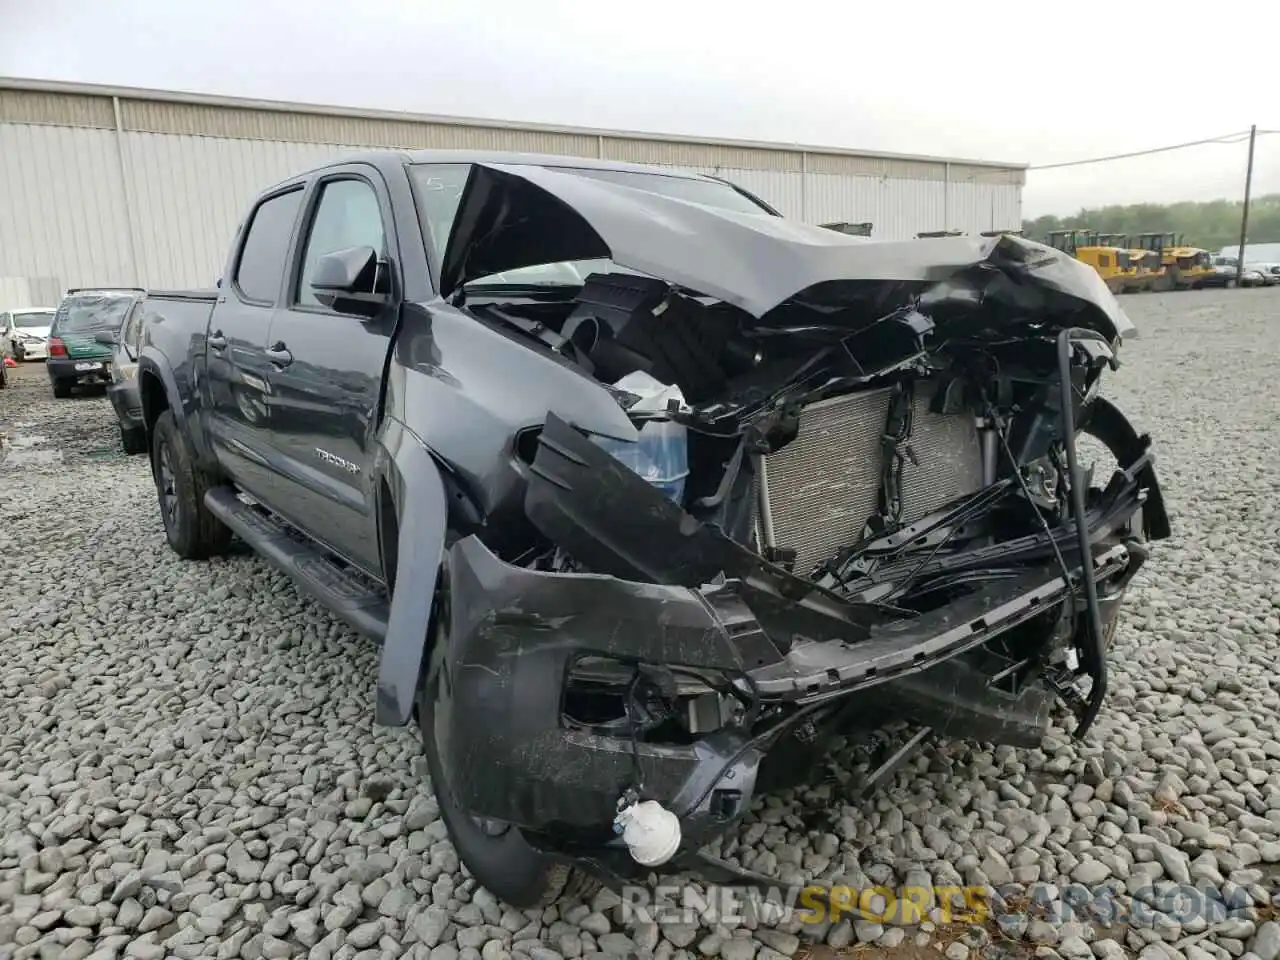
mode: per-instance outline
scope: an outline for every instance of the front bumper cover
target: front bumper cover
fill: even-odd
[[[543,572],[502,561],[476,535],[456,541],[448,554],[449,624],[433,732],[453,793],[466,813],[516,824],[542,849],[593,863],[616,876],[633,866],[611,833],[619,798],[637,784],[681,819],[685,857],[745,813],[765,754],[788,732],[784,726],[723,727],[686,745],[607,736],[568,721],[562,705],[572,665],[585,654],[643,664],[702,669],[742,680],[776,716],[801,717],[835,703],[869,707],[859,692],[877,690],[872,705],[882,717],[909,716],[939,732],[1023,745],[1037,744],[1060,688],[1040,680],[1006,691],[968,657],[1001,633],[1059,609],[1084,579],[1074,529],[1056,531],[1057,549],[1070,573],[1064,576],[1046,535],[973,550],[969,566],[988,569],[1016,562],[1019,572],[933,611],[905,620],[868,604],[854,603],[787,572],[691,517],[554,415],[545,427],[526,502],[531,520],[575,557],[589,556],[594,573]],[[1113,621],[1126,585],[1146,555],[1132,531],[1138,523],[1151,540],[1167,536],[1167,519],[1145,439],[1120,432],[1120,426],[1102,417],[1127,463],[1086,517],[1104,622]]]
[[[571,667],[582,656],[704,670],[744,680],[759,701],[780,715],[801,715],[876,688],[875,706],[912,715],[940,732],[1032,746],[1048,721],[1056,689],[1043,682],[1027,683],[1015,692],[999,688],[968,657],[1001,633],[1054,611],[1082,583],[1082,566],[1069,529],[1057,545],[1071,575],[1065,577],[1048,544],[1030,536],[1003,553],[1020,557],[1018,575],[990,582],[962,599],[906,620],[869,605],[853,603],[786,572],[692,518],[554,415],[545,428],[526,507],[532,520],[576,557],[593,550],[591,574],[542,572],[503,562],[476,535],[456,541],[448,554],[449,627],[433,733],[455,797],[469,814],[517,824],[544,849],[589,860],[617,850],[611,827],[619,798],[637,784],[681,819],[686,854],[739,819],[751,799],[762,760],[786,728],[722,728],[684,745],[604,735],[568,721],[563,704]],[[1136,514],[1156,539],[1168,530],[1149,456],[1140,442],[1141,457],[1087,516],[1094,575],[1106,620],[1114,619],[1124,587],[1145,555],[1129,531]],[[996,561],[990,546],[973,552],[982,565]],[[731,579],[713,585],[713,566]]]
[[[512,822],[531,832],[608,841],[619,797],[637,781],[637,768],[647,791],[681,818],[686,846],[697,847],[743,814],[769,743],[754,741],[746,732],[722,729],[689,745],[638,743],[572,728],[563,721],[562,704],[570,666],[585,654],[749,676],[760,693],[779,703],[804,707],[887,684],[896,697],[917,703],[940,699],[929,668],[981,645],[1063,599],[1067,591],[1062,575],[1047,567],[979,594],[969,610],[953,607],[885,629],[864,643],[804,642],[784,654],[768,642],[736,583],[702,591],[680,586],[644,584],[605,576],[538,572],[504,563],[473,536],[456,542],[449,553],[450,625],[435,735],[454,795],[470,814]],[[1029,729],[1048,720],[1046,692],[1031,686],[991,711],[993,728],[1021,712]],[[1131,559],[1126,545],[1116,543],[1095,556],[1095,578],[1102,581],[1122,575]],[[964,671],[948,677],[947,688],[957,695]]]

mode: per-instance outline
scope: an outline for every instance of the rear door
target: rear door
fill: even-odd
[[[280,497],[280,484],[272,467],[268,415],[268,364],[265,354],[270,326],[280,301],[291,244],[304,197],[304,183],[295,183],[267,195],[256,204],[240,234],[229,274],[214,305],[205,342],[208,425],[210,438],[221,467],[236,483],[263,502],[272,503]]]
[[[310,284],[321,256],[358,247],[371,247],[379,258],[371,292],[398,293],[398,254],[388,193],[380,174],[370,165],[352,164],[331,168],[311,185],[285,299],[272,321],[267,355],[272,439],[289,492],[271,505],[347,560],[376,575],[381,568],[374,509],[375,495],[371,465],[383,376],[397,315],[397,296],[372,317],[322,304]]]

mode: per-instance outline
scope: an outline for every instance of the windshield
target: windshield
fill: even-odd
[[[13,314],[14,323],[17,328],[46,328],[51,326],[54,316],[54,311],[44,311],[42,312],[22,312]]]
[[[132,298],[127,296],[91,296],[69,298],[60,305],[56,315],[57,325],[59,333],[93,331],[104,329],[117,329],[122,321]]]
[[[682,175],[592,168],[554,167],[556,171],[620,184],[628,187],[729,211],[772,217],[770,212],[729,184],[721,181],[697,179]],[[470,169],[470,164],[420,164],[409,167],[435,249],[444,253]],[[468,285],[580,286],[593,272],[638,272],[623,268],[606,259],[565,261],[519,268],[474,279]]]

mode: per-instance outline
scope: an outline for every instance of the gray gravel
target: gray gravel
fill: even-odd
[[[835,924],[638,916],[610,896],[524,913],[500,905],[461,871],[424,780],[415,734],[372,725],[375,653],[249,554],[198,564],[181,563],[165,548],[145,459],[121,456],[110,408],[101,396],[53,402],[41,369],[26,366],[0,398],[0,574],[5,600],[0,632],[0,957],[286,957],[570,960],[591,955],[772,960],[800,953],[813,938],[887,957],[931,940],[947,958],[1025,954],[1064,957],[1280,958],[1280,923],[1271,920],[1270,892],[1280,869],[1280,701],[1276,688],[1280,636],[1280,290],[1135,296],[1124,300],[1145,336],[1130,344],[1109,390],[1155,439],[1176,533],[1135,583],[1113,657],[1111,700],[1085,745],[1055,728],[1036,751],[933,742],[873,801],[851,803],[843,786],[870,762],[861,749],[841,748],[822,786],[766,799],[720,853],[790,883],[998,885],[1007,916],[978,928],[948,923],[940,902],[923,925],[849,917]],[[1080,885],[1112,891],[1091,910],[1066,908]]]

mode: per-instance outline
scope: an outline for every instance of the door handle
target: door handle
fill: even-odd
[[[287,366],[293,362],[293,356],[283,343],[278,343],[265,351],[266,358],[276,366],[283,367]]]
[[[220,351],[226,348],[228,342],[220,329],[207,337],[206,342],[207,347],[215,351]]]

